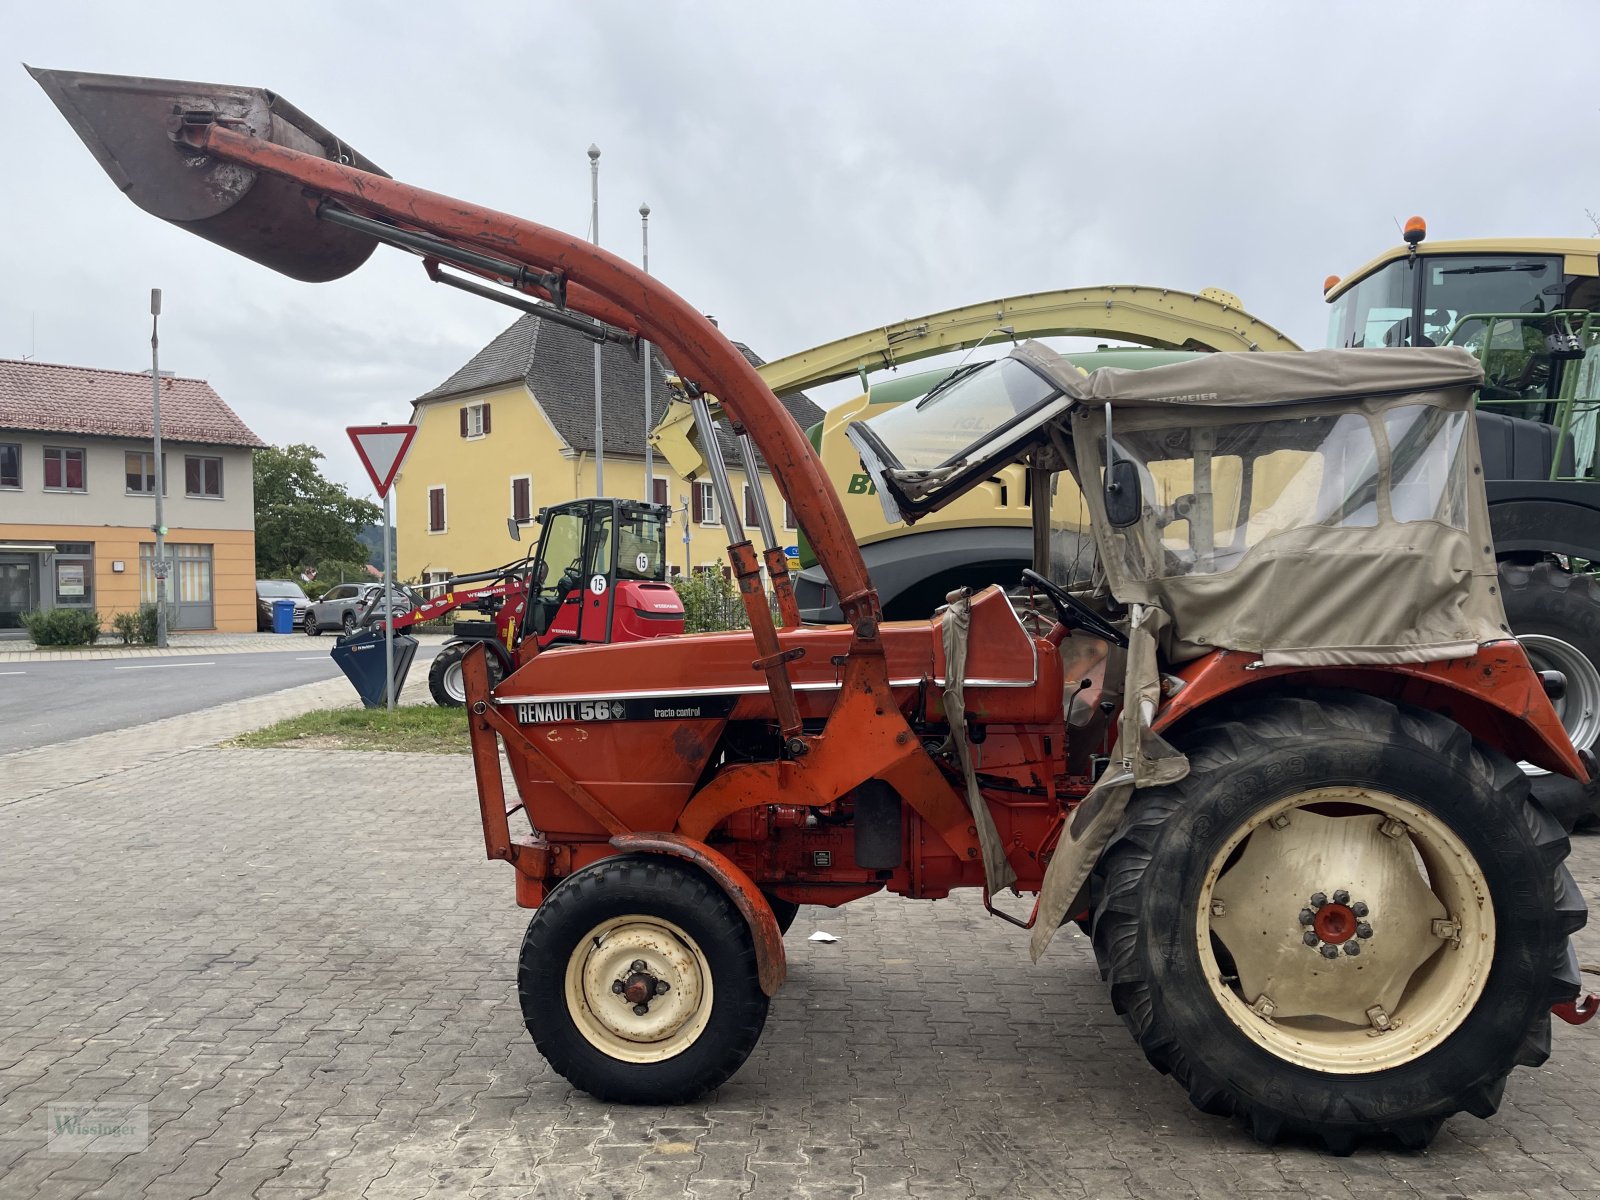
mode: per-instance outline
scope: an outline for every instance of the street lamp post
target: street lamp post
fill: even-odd
[[[168,627],[166,593],[168,570],[165,554],[164,485],[160,407],[160,376],[158,352],[158,321],[161,309],[161,288],[152,288],[150,298],[152,364],[151,368],[155,497],[155,522],[152,528],[155,538],[152,572],[155,585],[157,647],[168,647]]]
[[[594,386],[595,496],[603,496],[605,492],[603,477],[604,461],[602,414],[602,342],[596,338],[593,352],[594,374]],[[591,231],[593,244],[599,246],[598,163],[602,151],[592,143],[587,152],[591,163]]]
[[[651,344],[645,340],[642,344],[642,358],[644,366],[644,501],[653,504],[653,450],[650,438],[652,430],[652,379]],[[650,209],[648,203],[642,202],[638,210],[641,218],[642,242],[643,249],[642,266],[645,273],[649,273],[648,248],[648,224]]]

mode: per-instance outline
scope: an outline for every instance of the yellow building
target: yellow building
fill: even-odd
[[[596,494],[593,341],[581,333],[528,314],[515,322],[446,381],[413,402],[413,419],[419,430],[396,484],[397,558],[404,578],[433,580],[485,570],[511,560],[522,552],[508,534],[507,517],[526,527],[525,540],[538,536],[532,520],[541,507]],[[624,347],[607,343],[602,352],[603,495],[644,499],[644,362]],[[670,574],[726,565],[726,540],[709,483],[688,484],[655,455],[653,500],[676,510],[666,552]],[[734,493],[753,542],[761,546],[744,471],[730,441],[725,449]],[[759,478],[783,544],[793,547],[798,536],[793,517],[764,467]],[[822,411],[801,392],[781,398],[802,429],[822,419]],[[667,404],[666,363],[653,355],[652,408],[658,418]],[[741,344],[740,349],[757,366],[761,360]]]
[[[66,607],[95,610],[105,619],[156,598],[153,567],[156,473],[152,433],[152,402],[150,374],[0,359],[0,629],[17,628],[21,612]],[[253,450],[264,445],[204,380],[162,376],[164,505],[173,629],[247,631],[256,629]]]

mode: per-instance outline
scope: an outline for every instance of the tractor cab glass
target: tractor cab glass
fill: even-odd
[[[1525,255],[1422,255],[1393,261],[1357,283],[1332,303],[1328,345],[1337,348],[1359,348],[1461,344],[1461,339],[1452,336],[1464,318],[1474,315],[1543,315],[1564,307],[1565,281],[1560,257]]]
[[[1001,360],[964,366],[919,399],[850,426],[848,434],[873,480],[890,520],[911,519],[935,510],[1015,459],[1015,448],[1030,439],[1052,415],[1071,402],[1049,370],[1073,372],[1077,369],[1047,348],[1031,342]]]
[[[623,505],[618,515],[617,552],[616,570],[618,579],[664,582],[666,571],[665,556],[667,509]]]

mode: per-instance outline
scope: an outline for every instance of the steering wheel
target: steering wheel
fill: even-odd
[[[1128,647],[1128,639],[1123,633],[1069,592],[1031,569],[1024,569],[1021,576],[1024,584],[1036,587],[1048,596],[1056,610],[1060,623],[1070,629],[1079,628],[1123,648]]]

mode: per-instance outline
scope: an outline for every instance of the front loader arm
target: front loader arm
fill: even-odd
[[[842,607],[862,650],[878,647],[878,601],[842,508],[814,449],[753,368],[713,324],[671,289],[624,260],[573,235],[350,166],[343,143],[267,90],[30,69],[105,168],[142,208],[268,265],[304,279],[305,243],[327,236],[329,225],[401,247],[435,262],[446,261],[660,345],[681,372],[721,400],[729,415],[750,432],[841,598]],[[263,177],[290,181],[304,191],[258,188]],[[333,279],[359,266],[365,255],[320,274]],[[196,201],[196,177],[217,183]]]

